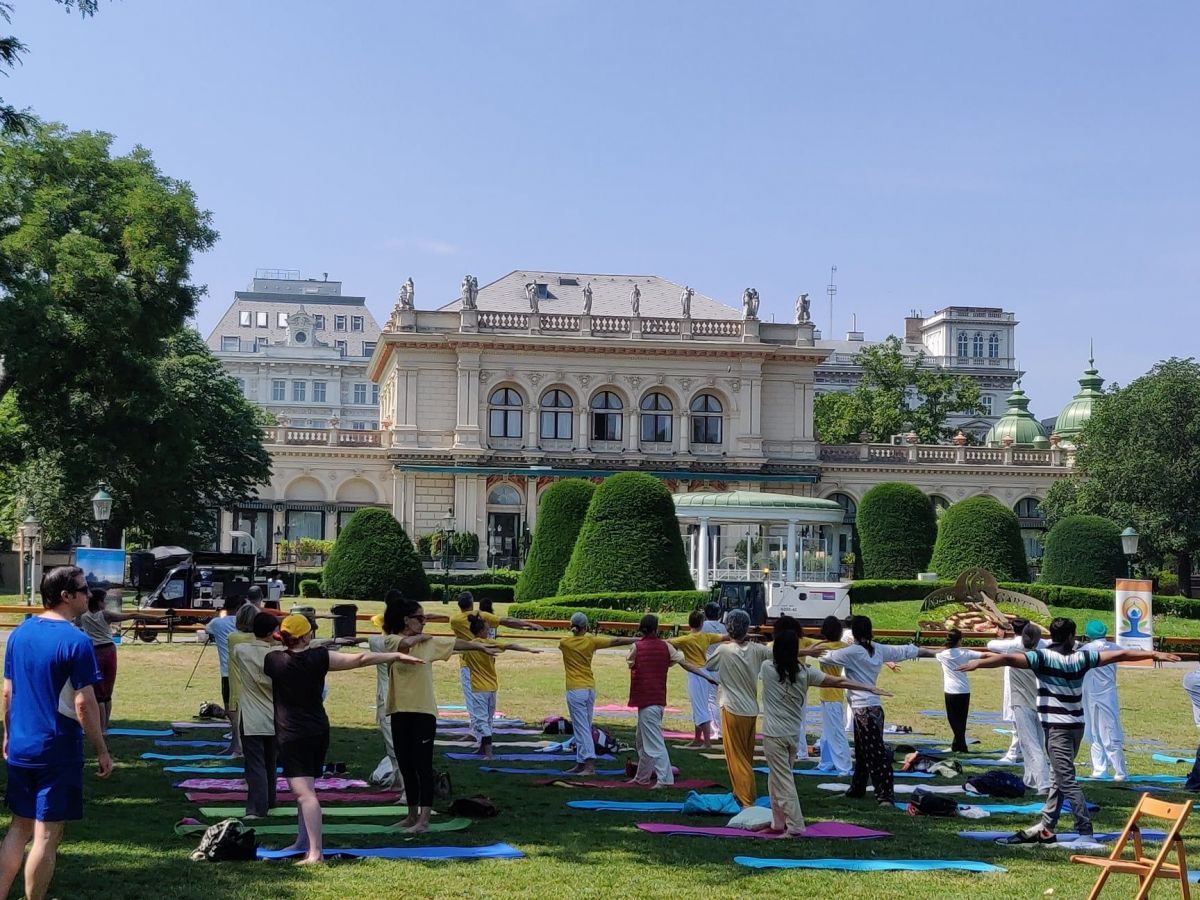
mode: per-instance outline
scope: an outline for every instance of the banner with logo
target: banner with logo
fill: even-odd
[[[1148,580],[1128,579],[1117,579],[1115,592],[1116,636],[1115,640],[1122,648],[1149,650],[1153,649],[1153,629],[1152,582]],[[1151,665],[1152,663],[1139,664],[1137,665]]]

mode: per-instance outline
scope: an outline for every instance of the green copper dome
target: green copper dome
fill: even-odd
[[[1095,401],[1102,396],[1101,388],[1105,380],[1099,376],[1094,364],[1094,358],[1089,358],[1089,367],[1079,380],[1080,390],[1056,418],[1055,431],[1065,443],[1073,444],[1075,439],[1082,430],[1085,423],[1090,417]]]
[[[992,447],[1003,447],[1005,437],[1012,437],[1012,447],[1024,449],[1040,449],[1049,447],[1049,441],[1043,427],[1028,409],[1030,401],[1023,391],[1019,380],[1007,401],[1008,407],[1005,413],[989,430],[985,439],[986,445]]]

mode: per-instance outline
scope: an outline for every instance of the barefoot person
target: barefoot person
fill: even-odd
[[[763,662],[760,671],[763,693],[763,748],[768,766],[768,789],[773,817],[772,830],[785,831],[791,836],[799,836],[805,825],[796,789],[792,765],[797,751],[798,737],[802,730],[808,687],[813,685],[839,689],[853,689],[875,694],[883,694],[876,687],[812,669],[800,663],[799,628],[792,619],[793,627],[787,627],[782,617],[776,624],[774,641],[771,646],[772,658]]]
[[[475,751],[486,759],[492,759],[492,721],[495,715],[498,680],[494,656],[483,652],[479,663],[472,670],[471,689],[471,703],[468,709],[472,730],[480,735],[480,742]],[[543,651],[512,643],[501,643],[488,637],[489,625],[480,615],[473,614],[468,618],[474,642],[490,647],[497,648],[502,652],[509,651],[531,653],[539,653]]]
[[[241,735],[247,787],[246,819],[265,817],[276,802],[276,771],[278,748],[275,736],[273,682],[265,673],[264,662],[267,655],[280,647],[272,638],[279,620],[270,613],[258,610],[250,603],[238,611],[239,619],[249,609],[251,621],[250,640],[234,643],[231,638],[230,661],[231,686],[237,685],[238,709],[238,727]]]
[[[573,775],[594,775],[595,750],[592,725],[596,696],[592,661],[596,650],[636,643],[636,638],[588,634],[588,617],[583,612],[575,612],[570,619],[571,635],[559,640],[559,649],[562,654],[565,674],[565,698],[576,751],[576,765],[567,772]]]
[[[1036,675],[1028,669],[1005,667],[1005,712],[1010,716],[1014,726],[1016,751],[1011,744],[1006,756],[1022,760],[1024,769],[1023,782],[1043,798],[1049,792],[1050,774],[1045,752],[1045,733],[1038,716],[1038,687]],[[1023,623],[1015,639],[1006,639],[1002,630],[997,628],[997,639],[987,643],[987,649],[994,653],[1022,652],[1047,646],[1041,635],[1039,626],[1026,620],[1015,620]]]
[[[725,760],[734,796],[742,807],[754,805],[757,794],[753,763],[757,719],[759,712],[757,687],[763,662],[771,658],[771,648],[765,644],[753,642],[749,639],[750,618],[744,610],[736,609],[727,613],[725,623],[731,641],[717,645],[707,665],[708,670],[716,672],[719,677],[718,695]]]
[[[656,789],[671,786],[674,777],[662,730],[662,721],[667,695],[667,675],[670,666],[677,664],[687,671],[715,683],[715,679],[704,669],[687,661],[682,653],[658,636],[659,621],[657,615],[647,614],[640,620],[639,629],[642,637],[630,646],[628,658],[630,673],[630,693],[628,705],[637,709],[636,745],[638,755],[637,770],[630,784],[653,785]]]
[[[819,756],[818,771],[832,772],[842,777],[850,775],[852,768],[852,761],[847,734],[844,725],[846,715],[844,690],[830,687],[827,683],[818,688],[821,705],[822,729],[819,744]],[[831,615],[822,620],[820,639],[800,638],[801,649],[813,649],[823,651],[840,649],[848,645],[841,640],[843,629],[842,621],[835,616]],[[842,676],[842,668],[822,661],[819,668],[827,676]]]
[[[241,741],[242,731],[240,724],[240,672],[234,664],[234,655],[238,646],[254,641],[253,626],[254,619],[261,611],[249,598],[237,611],[234,617],[235,629],[227,638],[229,691],[227,713],[231,728],[231,742],[229,751],[232,756],[241,756],[243,750]],[[280,621],[275,619],[276,625]]]
[[[1117,682],[1117,668],[1109,666],[1091,669],[1086,673],[1083,683],[1083,698],[1085,714],[1085,739],[1091,742],[1092,778],[1104,777],[1110,767],[1114,781],[1124,781],[1129,776],[1124,750],[1124,732],[1121,721]],[[1088,642],[1082,646],[1082,650],[1102,652],[1122,649],[1119,645],[1107,639],[1107,629],[1103,622],[1093,619],[1086,624],[1085,632]]]
[[[91,639],[103,680],[94,686],[95,694],[100,711],[103,731],[107,734],[110,725],[113,694],[117,675],[117,651],[112,632],[112,625],[131,620],[150,620],[158,618],[164,611],[156,613],[135,613],[123,614],[110,611],[105,608],[106,592],[99,588],[93,588],[89,594],[87,609],[79,618],[79,628]]]
[[[493,656],[501,652],[498,648],[455,637],[433,637],[423,633],[427,619],[423,606],[414,600],[407,599],[387,605],[384,615],[385,646],[389,649],[404,649],[427,665],[417,667],[390,665],[387,708],[391,723],[394,746],[405,790],[408,814],[401,824],[409,833],[421,833],[428,830],[434,795],[433,749],[436,732],[437,709],[431,662],[448,659],[454,652],[473,651]]]
[[[713,715],[711,697],[717,686],[709,679],[689,672],[687,677],[689,698],[694,726],[694,737],[692,742],[686,746],[690,748],[710,748],[713,739],[712,726]],[[669,639],[668,643],[681,651],[688,662],[701,668],[707,664],[709,648],[728,639],[727,635],[703,630],[706,620],[704,611],[697,609],[689,614],[689,633]]]
[[[83,818],[83,734],[97,752],[98,776],[106,779],[114,768],[101,728],[100,714],[93,687],[102,680],[91,640],[72,623],[87,607],[89,589],[81,568],[63,565],[48,572],[40,583],[44,611],[23,621],[8,637],[4,658],[4,755],[7,766],[7,805],[13,816],[0,849],[0,897],[6,897],[24,862],[24,897],[39,900],[47,896],[66,822]],[[31,842],[29,856],[25,858],[25,846]]]
[[[1039,716],[1045,731],[1045,742],[1050,764],[1050,789],[1039,823],[997,841],[1002,844],[1055,843],[1055,832],[1064,800],[1071,800],[1079,840],[1092,840],[1093,828],[1085,797],[1076,780],[1075,761],[1083,736],[1083,680],[1088,670],[1116,663],[1150,660],[1177,662],[1180,657],[1160,652],[1129,649],[1113,651],[1089,651],[1076,649],[1076,626],[1073,620],[1059,616],[1050,625],[1050,645],[1045,649],[995,655],[962,664],[961,671],[1008,666],[1030,670],[1037,676]]]
[[[267,653],[263,661],[264,674],[272,680],[274,727],[279,759],[290,788],[296,797],[299,815],[298,840],[288,849],[306,852],[298,864],[310,864],[322,861],[322,812],[314,781],[322,774],[330,736],[330,726],[323,704],[324,679],[328,673],[384,663],[401,664],[423,668],[423,660],[401,652],[349,654],[332,651],[324,646],[311,646],[313,632],[310,620],[302,615],[288,615],[278,627],[284,648]]]
[[[965,661],[981,658],[981,653],[961,647],[962,633],[959,628],[951,628],[947,633],[945,649],[937,653],[936,658],[943,668],[944,700],[947,718],[952,732],[951,752],[968,753],[966,730],[969,715],[971,691],[969,679],[959,668]]]

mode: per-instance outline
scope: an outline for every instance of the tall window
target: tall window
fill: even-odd
[[[293,402],[304,402],[306,399],[306,381],[295,380],[292,385]]]
[[[608,391],[602,391],[591,400],[592,418],[592,440],[603,441],[620,441],[622,437],[621,423],[623,406],[621,401],[617,395]]]
[[[999,356],[1000,341],[999,336],[995,331],[988,336],[988,352],[987,354],[989,358],[998,358]]]
[[[691,443],[696,444],[722,444],[722,405],[716,397],[708,394],[702,394],[694,399],[690,405],[691,415]]]
[[[252,327],[252,313],[247,310],[239,311],[239,325],[242,327]]]
[[[366,342],[365,340],[362,344],[362,357],[372,357],[376,347],[376,342]]]
[[[642,442],[668,443],[673,440],[672,418],[673,406],[667,395],[655,392],[645,396],[640,403],[640,429]]]
[[[280,312],[277,317],[277,324],[279,328],[286,328],[288,325],[288,313]]]
[[[984,352],[984,341],[982,332],[976,332],[974,333],[972,341],[972,357],[982,357]]]
[[[989,416],[993,415],[993,399],[992,395],[982,395],[980,399],[984,414],[984,415]]]
[[[256,323],[256,327],[264,328],[268,327],[269,323],[268,312],[257,312],[255,315]]]
[[[374,406],[378,406],[379,402],[380,389],[378,384],[371,384],[371,404]]]
[[[314,317],[314,330],[323,330],[326,326],[326,317],[322,314],[316,314]]]
[[[364,318],[361,316],[351,316],[351,330],[357,332],[363,331]]]
[[[281,402],[286,400],[286,381],[283,379],[272,379],[272,400]]]
[[[240,338],[236,336],[222,336],[221,341],[221,348],[222,352],[235,352],[240,350]]]
[[[968,334],[964,331],[959,331],[957,337],[957,355],[960,357],[964,357],[968,356],[969,342]]]
[[[546,392],[541,399],[541,406],[539,434],[542,439],[569,440],[572,436],[573,424],[572,397],[565,391],[554,389]]]
[[[353,398],[352,402],[357,405],[365,405],[367,402],[367,384],[363,383],[355,383],[353,386]]]
[[[313,381],[313,401],[319,403],[325,403],[327,396],[327,382],[323,381]]]
[[[340,355],[344,357],[346,355],[347,347],[347,342],[344,340],[336,340],[335,343],[335,349],[339,351]]]
[[[520,438],[522,434],[522,407],[523,399],[520,393],[510,388],[501,388],[494,391],[489,398],[489,436],[496,438]]]
[[[303,538],[324,539],[324,513],[316,510],[286,510],[286,524],[288,540],[293,541]]]
[[[347,317],[344,315],[335,315],[335,331],[346,331],[346,323]]]

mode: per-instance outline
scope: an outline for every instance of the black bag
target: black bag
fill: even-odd
[[[500,811],[499,807],[486,795],[479,794],[469,797],[456,799],[449,807],[449,812],[453,815],[465,816],[475,818],[490,818],[499,815]]]
[[[543,722],[543,733],[547,735],[573,734],[573,727],[571,723],[568,719],[561,717],[555,716],[546,718]]]
[[[435,771],[434,776],[434,795],[436,799],[448,799],[452,793],[452,784],[450,776],[447,771]]]
[[[258,846],[254,829],[243,826],[242,822],[235,818],[228,818],[209,827],[202,836],[198,847],[189,857],[194,861],[207,861],[214,862],[255,860]]]
[[[196,718],[204,720],[219,719],[227,719],[229,714],[218,704],[207,700],[200,705]]]
[[[594,748],[597,753],[607,754],[619,752],[621,748],[616,739],[609,733],[602,729],[593,727],[592,733]]]
[[[1021,778],[1010,772],[997,769],[990,769],[979,775],[973,776],[967,780],[965,787],[969,792],[1000,798],[1020,798],[1025,796],[1026,786]]]
[[[922,788],[918,788],[913,791],[907,807],[908,814],[912,816],[929,816],[952,817],[957,815],[958,804],[951,798],[939,793],[932,792]]]

